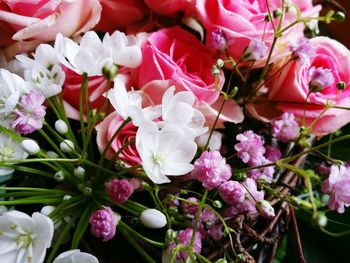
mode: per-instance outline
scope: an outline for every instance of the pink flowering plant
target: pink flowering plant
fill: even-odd
[[[344,9],[336,3],[323,9],[322,1],[249,0],[193,0],[189,1],[109,0],[14,1],[0,0],[0,262],[10,263],[127,262],[167,263],[194,262],[280,262],[290,257],[301,262],[319,262],[308,253],[303,232],[322,238],[330,236],[347,236],[350,227],[346,220],[350,203],[349,127],[350,117],[350,51],[343,44],[319,33],[326,24],[344,22]],[[350,255],[346,252],[332,257],[325,253],[324,258],[343,263]]]

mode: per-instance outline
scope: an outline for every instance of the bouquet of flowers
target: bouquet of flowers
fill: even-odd
[[[340,216],[350,204],[350,177],[349,152],[344,145],[350,138],[346,125],[350,120],[350,51],[340,42],[320,35],[319,26],[345,21],[345,12],[338,3],[330,1],[315,3],[309,0],[105,0],[0,0],[0,263],[167,262],[282,262],[289,245],[300,262],[306,262],[298,225],[310,232],[309,222],[319,232],[335,236],[347,234],[346,217]],[[294,242],[287,233],[289,227]]]

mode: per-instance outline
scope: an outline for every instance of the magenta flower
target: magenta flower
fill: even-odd
[[[219,193],[221,197],[226,203],[231,205],[236,203],[238,202],[242,202],[245,198],[245,190],[244,188],[239,182],[230,180],[225,182],[220,185],[219,189]]]
[[[194,162],[194,168],[191,173],[192,177],[203,183],[203,186],[209,190],[211,190],[219,186],[223,182],[227,181],[232,175],[231,171],[231,167],[227,164],[225,158],[222,157],[219,151],[206,151]]]
[[[328,205],[331,210],[336,210],[340,213],[344,213],[346,207],[350,206],[350,167],[343,165],[338,166],[333,164],[330,169],[330,174],[323,184],[321,188],[322,192],[326,193],[330,195],[329,203]]]
[[[194,197],[190,197],[186,200],[190,202],[182,202],[181,207],[183,211],[187,214],[191,215],[195,215],[197,212],[199,208],[198,202],[199,203],[198,199]],[[198,204],[193,204],[196,203]]]
[[[279,148],[272,146],[269,145],[265,147],[266,153],[265,151],[265,156],[269,161],[274,162],[280,160],[282,156],[282,154]]]
[[[113,179],[105,184],[106,190],[109,196],[114,203],[119,204],[126,202],[132,194],[134,190],[133,186],[128,180],[124,179]]]
[[[286,112],[282,114],[282,119],[276,120],[272,122],[272,136],[282,142],[286,142],[296,140],[299,136],[299,125],[298,123],[295,119],[294,115],[295,114]]]
[[[46,107],[42,105],[45,100],[43,93],[39,91],[30,91],[29,93],[23,96],[20,102],[21,109],[15,111],[16,117],[11,124],[12,128],[16,130],[20,134],[28,134],[33,132],[42,128],[43,124],[43,118],[46,113]]]
[[[96,237],[103,237],[103,241],[107,241],[113,238],[115,234],[116,230],[117,221],[117,217],[111,209],[110,207],[104,206],[103,205],[103,209],[98,210],[92,213],[90,217],[89,222],[91,226],[91,230],[92,234]]]
[[[190,244],[193,232],[193,230],[192,228],[188,228],[180,232],[177,238],[178,243],[184,246],[189,246]],[[196,232],[195,235],[195,239],[193,249],[194,247],[194,252],[199,253],[201,252],[202,244],[201,240],[201,236],[199,232]],[[179,259],[186,259],[188,255],[189,254],[185,251],[182,251],[176,255],[176,258]],[[176,246],[174,242],[170,243],[169,247],[171,250]]]
[[[255,166],[260,165],[265,158],[264,156],[265,150],[264,146],[264,141],[261,136],[257,135],[253,131],[249,130],[239,134],[235,137],[239,142],[234,147],[237,152],[238,157],[242,159],[243,162],[248,164],[250,166]]]

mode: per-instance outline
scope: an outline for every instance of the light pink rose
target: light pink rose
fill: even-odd
[[[221,30],[223,36],[226,40],[229,55],[233,57],[237,62],[244,52],[249,45],[252,39],[263,40],[268,47],[270,47],[273,39],[274,33],[271,22],[266,23],[265,18],[268,12],[265,0],[203,0],[197,2],[197,7],[200,19],[207,31],[207,45],[214,47],[223,45],[222,40],[215,44],[215,39],[212,34],[218,29]],[[303,35],[304,24],[300,23],[284,33],[278,42],[280,47],[284,43],[294,41]],[[317,16],[321,6],[313,7],[312,0],[294,0],[293,3],[299,6],[303,16]],[[296,20],[296,11],[292,6],[283,19],[282,28],[290,24]],[[272,12],[281,6],[281,0],[268,0],[269,7]],[[279,20],[274,18],[273,22],[277,26]]]
[[[124,29],[129,26],[138,22],[142,21],[146,15],[150,12],[145,5],[142,0],[100,0],[102,7],[102,11],[101,18],[98,24],[95,29],[98,31],[108,32],[112,33],[116,30],[120,30]]]
[[[8,0],[2,0],[0,3],[0,36],[6,35],[5,41],[0,41],[0,47],[7,47],[9,43],[8,37],[10,33],[12,40],[29,42],[37,40],[42,42],[54,40],[57,33],[61,33],[65,36],[76,36],[94,27],[100,19],[101,7],[98,0],[59,0],[55,1],[45,0],[18,0],[14,1]]]
[[[267,82],[267,102],[257,101],[256,105],[250,105],[250,109],[253,109],[253,115],[262,117],[266,120],[270,120],[284,112],[293,113],[300,122],[303,118],[306,98],[309,104],[306,108],[305,114],[306,120],[306,125],[310,124],[316,118],[320,115],[328,100],[333,106],[350,107],[350,52],[345,46],[338,42],[327,37],[316,37],[311,39],[311,43],[315,50],[315,55],[311,57],[309,63],[302,63],[298,60],[294,60],[290,62],[276,75]],[[350,115],[348,110],[332,108],[326,111],[313,127],[312,132],[318,135],[324,135],[335,131],[350,121]],[[310,83],[312,79],[312,74],[317,68],[321,68],[326,71],[330,71],[333,80],[331,85],[325,87],[320,91],[311,93],[308,97]],[[336,86],[341,80],[346,84],[346,88],[340,92]],[[277,67],[274,71],[279,70]]]
[[[183,12],[187,14],[192,14],[195,10],[195,8],[196,0],[162,0],[163,1],[155,0],[145,0],[146,5],[158,14],[166,16],[171,16],[176,15],[177,12]]]
[[[66,113],[69,118],[75,119],[79,119],[79,106],[80,90],[83,77],[80,75],[67,68],[64,68],[65,73],[66,77],[63,87],[62,94],[65,104]],[[112,85],[105,77],[101,76],[94,77],[89,77],[88,80],[89,106],[89,110],[94,109],[101,110],[103,106],[106,106],[108,101],[103,95]],[[84,102],[84,110],[85,108],[85,100]]]
[[[112,112],[100,123],[96,126],[97,136],[97,144],[100,152],[103,152],[107,144],[113,136],[124,120],[115,112]],[[111,146],[107,152],[106,157],[108,159],[112,159],[117,151],[125,144],[136,137],[137,128],[130,121],[118,134],[111,145]],[[141,163],[141,160],[139,154],[136,149],[135,143],[132,143],[121,152],[117,160],[123,161],[128,167],[137,165]]]
[[[223,87],[224,79],[223,73],[219,78],[217,90],[215,87],[215,79],[211,72],[212,67],[215,63],[215,59],[211,54],[210,50],[206,47],[190,33],[178,27],[174,27],[160,30],[151,34],[147,43],[142,47],[143,60],[141,65],[133,71],[133,78],[138,88],[144,91],[155,105],[160,104],[162,96],[166,89],[172,85],[176,85],[176,91],[191,91],[196,98],[196,102],[197,108],[203,112],[205,116],[209,119],[213,120],[216,115],[219,106],[217,102],[219,98],[219,90]],[[224,108],[225,115],[223,121],[239,122],[243,120],[243,114],[235,102],[231,100]]]

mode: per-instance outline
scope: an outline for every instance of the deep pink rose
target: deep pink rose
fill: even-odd
[[[107,144],[113,136],[124,120],[115,112],[112,112],[100,123],[96,126],[97,136],[97,144],[100,152],[103,152]],[[112,159],[117,151],[126,143],[132,141],[136,136],[137,128],[130,121],[118,134],[111,145],[111,146],[107,152],[106,159]],[[137,165],[141,163],[141,160],[139,154],[136,149],[135,143],[132,143],[123,150],[119,155],[118,160],[123,161],[128,167]]]
[[[62,96],[65,102],[65,106],[66,112],[68,117],[74,119],[79,119],[79,106],[80,90],[83,77],[77,74],[68,68],[64,68],[66,78],[64,83],[62,92]],[[88,77],[89,108],[90,109],[94,109],[101,110],[102,108],[109,101],[102,95],[112,86],[105,77],[101,76]],[[84,102],[84,110],[85,108],[85,100]]]
[[[205,116],[214,117],[217,112],[220,103],[216,103],[219,98],[219,89],[223,88],[224,78],[223,74],[219,76],[218,86],[215,90],[215,80],[211,72],[212,67],[216,61],[209,49],[198,40],[190,33],[178,27],[173,27],[160,30],[151,34],[148,40],[142,48],[143,60],[141,65],[133,71],[133,77],[136,87],[143,90],[150,98],[154,104],[160,104],[162,95],[170,85],[175,85],[177,91],[185,90],[193,93],[196,98],[196,107],[203,112]],[[225,121],[239,122],[243,120],[243,115],[235,102],[231,100],[225,105],[224,112],[228,114],[223,117]]]
[[[142,0],[100,0],[102,7],[102,11],[101,18],[98,24],[95,29],[98,31],[108,32],[112,33],[116,30],[121,30],[135,23],[142,21],[145,16],[150,12],[145,5]]]
[[[277,74],[267,82],[268,93],[267,96],[269,102],[265,103],[258,102],[254,107],[254,113],[267,119],[271,119],[283,112],[293,113],[300,122],[303,118],[305,110],[306,126],[319,116],[324,109],[328,100],[333,106],[350,107],[350,52],[345,46],[338,42],[327,37],[316,37],[310,40],[312,45],[315,50],[315,54],[308,63],[302,63],[298,60],[294,60],[290,62]],[[327,110],[315,124],[312,130],[316,135],[324,135],[335,131],[350,121],[350,115],[348,110],[332,108]],[[313,92],[308,96],[310,87],[316,84],[320,85],[320,91]],[[341,91],[335,86],[341,81],[345,83],[345,89]],[[307,98],[309,104],[306,108],[306,112],[304,105]],[[323,72],[323,74],[316,76],[317,71]],[[277,67],[274,71],[279,70]]]
[[[0,48],[8,47],[11,41],[10,36],[12,40],[19,41],[33,42],[41,41],[41,42],[54,40],[57,33],[61,33],[65,36],[76,36],[94,27],[100,19],[101,7],[98,0],[59,0],[55,1],[47,0],[0,0],[0,34],[2,39],[0,41]],[[16,48],[25,48],[23,43]],[[19,49],[19,52],[24,51]]]
[[[196,0],[175,0],[177,1],[171,0],[161,0],[163,1],[155,0],[145,0],[146,5],[148,5],[152,10],[161,15],[168,16],[172,16],[176,14],[178,12],[183,12],[187,14],[190,14],[194,12],[195,8]]]
[[[218,46],[227,45],[229,55],[238,60],[243,55],[244,51],[249,45],[252,39],[259,40],[263,39],[267,47],[271,46],[274,34],[273,28],[271,23],[265,21],[268,11],[265,0],[203,0],[197,2],[197,7],[200,19],[207,31],[207,42],[208,46],[216,47]],[[284,33],[278,42],[279,46],[285,43],[293,42],[303,35],[304,24],[300,23]],[[294,0],[293,3],[299,6],[303,16],[317,16],[321,6],[313,7],[312,0]],[[296,10],[291,6],[288,13],[284,16],[282,28],[290,24],[296,20]],[[268,0],[270,11],[272,12],[276,9],[281,7],[281,0]],[[223,39],[219,37],[215,33],[217,29],[221,30]],[[273,22],[277,26],[279,20],[274,18]]]

